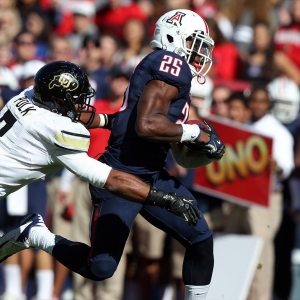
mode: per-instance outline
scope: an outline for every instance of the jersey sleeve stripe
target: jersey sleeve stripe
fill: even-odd
[[[90,141],[89,136],[82,137],[76,136],[67,136],[63,133],[61,134],[59,134],[55,135],[55,143],[59,145],[64,148],[71,150],[87,151],[89,147]]]
[[[53,144],[58,148],[59,148],[70,151],[75,151],[73,152],[79,151],[79,149],[75,149],[69,148],[64,147],[56,143]]]
[[[86,138],[90,138],[89,135],[79,134],[76,133],[63,130],[61,131],[64,135],[65,134],[73,136],[81,137]]]

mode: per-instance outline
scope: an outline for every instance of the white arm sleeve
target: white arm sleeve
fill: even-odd
[[[94,186],[99,188],[103,188],[107,179],[112,168],[109,166],[89,157],[85,152],[71,152],[58,149],[54,151],[52,155],[52,159],[62,165],[70,171],[85,181],[89,182]]]

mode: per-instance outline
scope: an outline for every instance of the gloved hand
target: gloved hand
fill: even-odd
[[[195,226],[197,224],[198,220],[201,216],[199,209],[192,203],[193,199],[189,197],[182,196],[178,196],[174,193],[166,193],[153,187],[151,187],[150,191],[146,199],[143,204],[148,205],[156,206],[164,208],[185,221],[191,226]]]
[[[218,134],[212,125],[208,121],[204,120],[204,123],[208,126],[205,126],[201,124],[196,124],[199,126],[200,130],[206,132],[209,137],[210,137],[210,141],[204,144],[204,143],[191,142],[189,146],[192,150],[193,148],[196,150],[201,152],[202,153],[206,153],[208,158],[217,159],[215,160],[220,160],[224,154],[226,149],[224,145],[221,141],[218,135]]]
[[[103,115],[105,119],[105,123],[103,127],[102,128],[110,130],[112,130],[112,129],[114,122],[115,119],[118,113],[117,111],[116,113],[110,114],[103,114]]]

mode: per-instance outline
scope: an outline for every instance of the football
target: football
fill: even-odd
[[[181,166],[185,168],[191,169],[195,168],[202,167],[211,163],[214,159],[210,158],[207,157],[207,154],[202,153],[197,149],[192,144],[188,142],[180,142],[176,143],[172,143],[171,152],[176,162]],[[185,123],[188,124],[200,124],[207,127],[209,130],[209,128],[203,121],[199,120],[190,120]]]

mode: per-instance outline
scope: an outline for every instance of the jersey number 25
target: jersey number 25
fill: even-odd
[[[166,72],[178,77],[180,73],[182,64],[183,63],[182,60],[173,57],[168,55],[164,55],[163,59],[160,65],[159,71]]]

